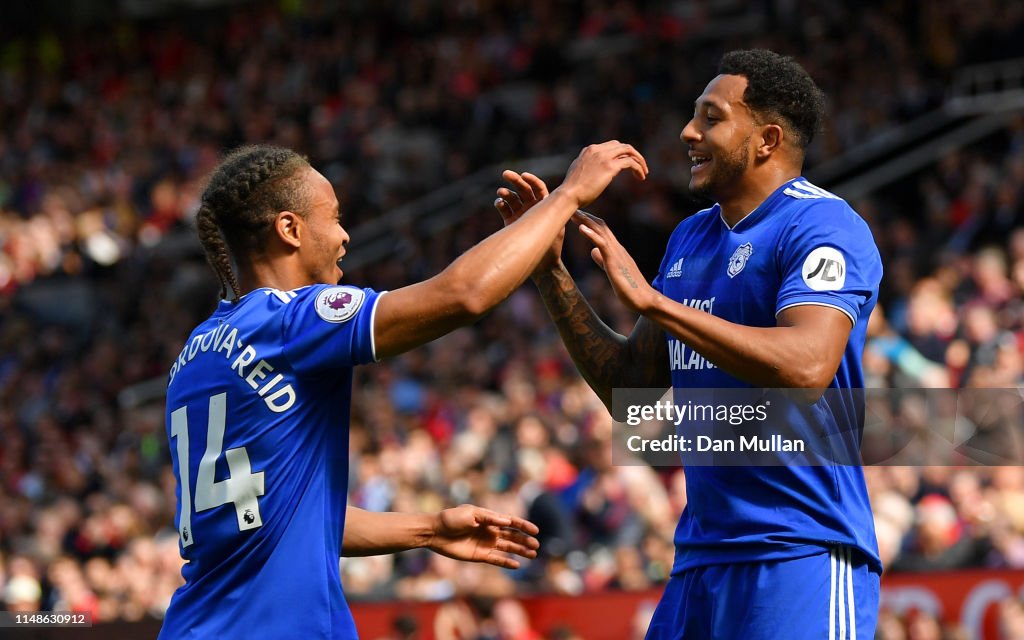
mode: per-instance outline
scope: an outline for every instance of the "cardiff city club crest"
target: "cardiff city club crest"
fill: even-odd
[[[739,274],[744,268],[749,258],[753,251],[752,245],[748,242],[741,245],[736,249],[729,260],[727,272],[728,276],[732,278]]]

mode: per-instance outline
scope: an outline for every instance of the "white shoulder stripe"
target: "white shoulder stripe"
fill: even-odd
[[[825,195],[820,189],[809,183],[804,181],[796,181],[791,185],[795,188],[808,193],[821,197],[825,197]]]
[[[831,199],[842,200],[839,197],[806,181],[796,181],[784,190],[784,194],[794,198],[803,199]]]
[[[808,193],[804,193],[792,188],[788,188],[784,190],[784,194],[794,198],[801,199],[821,199],[821,196],[813,195]]]
[[[269,287],[263,287],[256,290],[263,292],[267,297],[272,295],[284,303],[288,303],[298,295],[293,292],[287,292]]]

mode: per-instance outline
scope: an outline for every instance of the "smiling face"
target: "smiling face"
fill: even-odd
[[[339,203],[330,182],[316,170],[308,168],[307,185],[309,191],[308,210],[304,218],[305,226],[308,231],[308,237],[304,238],[300,248],[300,255],[303,268],[310,282],[336,285],[344,275],[340,265],[350,238],[340,222]]]
[[[720,199],[733,190],[751,165],[752,141],[757,125],[750,110],[742,99],[747,86],[747,78],[736,75],[719,75],[710,82],[702,94],[696,101],[694,115],[681,132],[680,139],[688,145],[692,168],[689,188],[694,194]]]

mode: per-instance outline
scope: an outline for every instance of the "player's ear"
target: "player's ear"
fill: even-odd
[[[287,210],[279,212],[274,222],[274,230],[278,238],[287,245],[297,249],[301,244],[303,220],[298,214]]]
[[[785,136],[783,128],[779,125],[775,124],[766,124],[761,127],[761,143],[757,146],[756,154],[759,159],[766,159],[779,150],[783,142]]]

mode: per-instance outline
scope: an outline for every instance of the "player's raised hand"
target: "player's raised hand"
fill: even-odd
[[[510,170],[504,170],[501,177],[508,182],[512,188],[502,187],[498,188],[496,192],[498,196],[494,203],[506,226],[516,220],[537,203],[544,199],[549,193],[548,187],[542,179],[533,174],[526,172],[520,173]]]
[[[535,558],[540,544],[534,536],[539,530],[536,525],[525,519],[492,511],[469,504],[441,511],[437,516],[434,533],[428,547],[435,552],[454,559],[486,563],[505,568],[516,569],[521,565],[514,555],[526,558]]]
[[[549,195],[548,187],[542,179],[533,174],[526,172],[520,173],[510,170],[505,170],[501,175],[512,187],[501,187],[496,190],[498,196],[494,204],[506,226],[514,222],[533,206]],[[547,255],[543,258],[534,271],[534,275],[542,273],[558,264],[562,249],[565,233],[563,229],[555,238],[549,248]]]
[[[615,176],[624,170],[630,170],[639,180],[645,180],[648,173],[648,167],[645,159],[633,146],[615,140],[585,147],[570,167],[562,184],[558,187],[557,191],[566,193],[576,200],[578,207],[584,207],[597,198],[604,190]]]
[[[657,293],[646,281],[632,257],[619,242],[603,219],[582,211],[577,211],[572,219],[584,236],[593,242],[595,246],[591,251],[592,258],[605,272],[617,297],[632,311],[642,313],[649,307]]]

